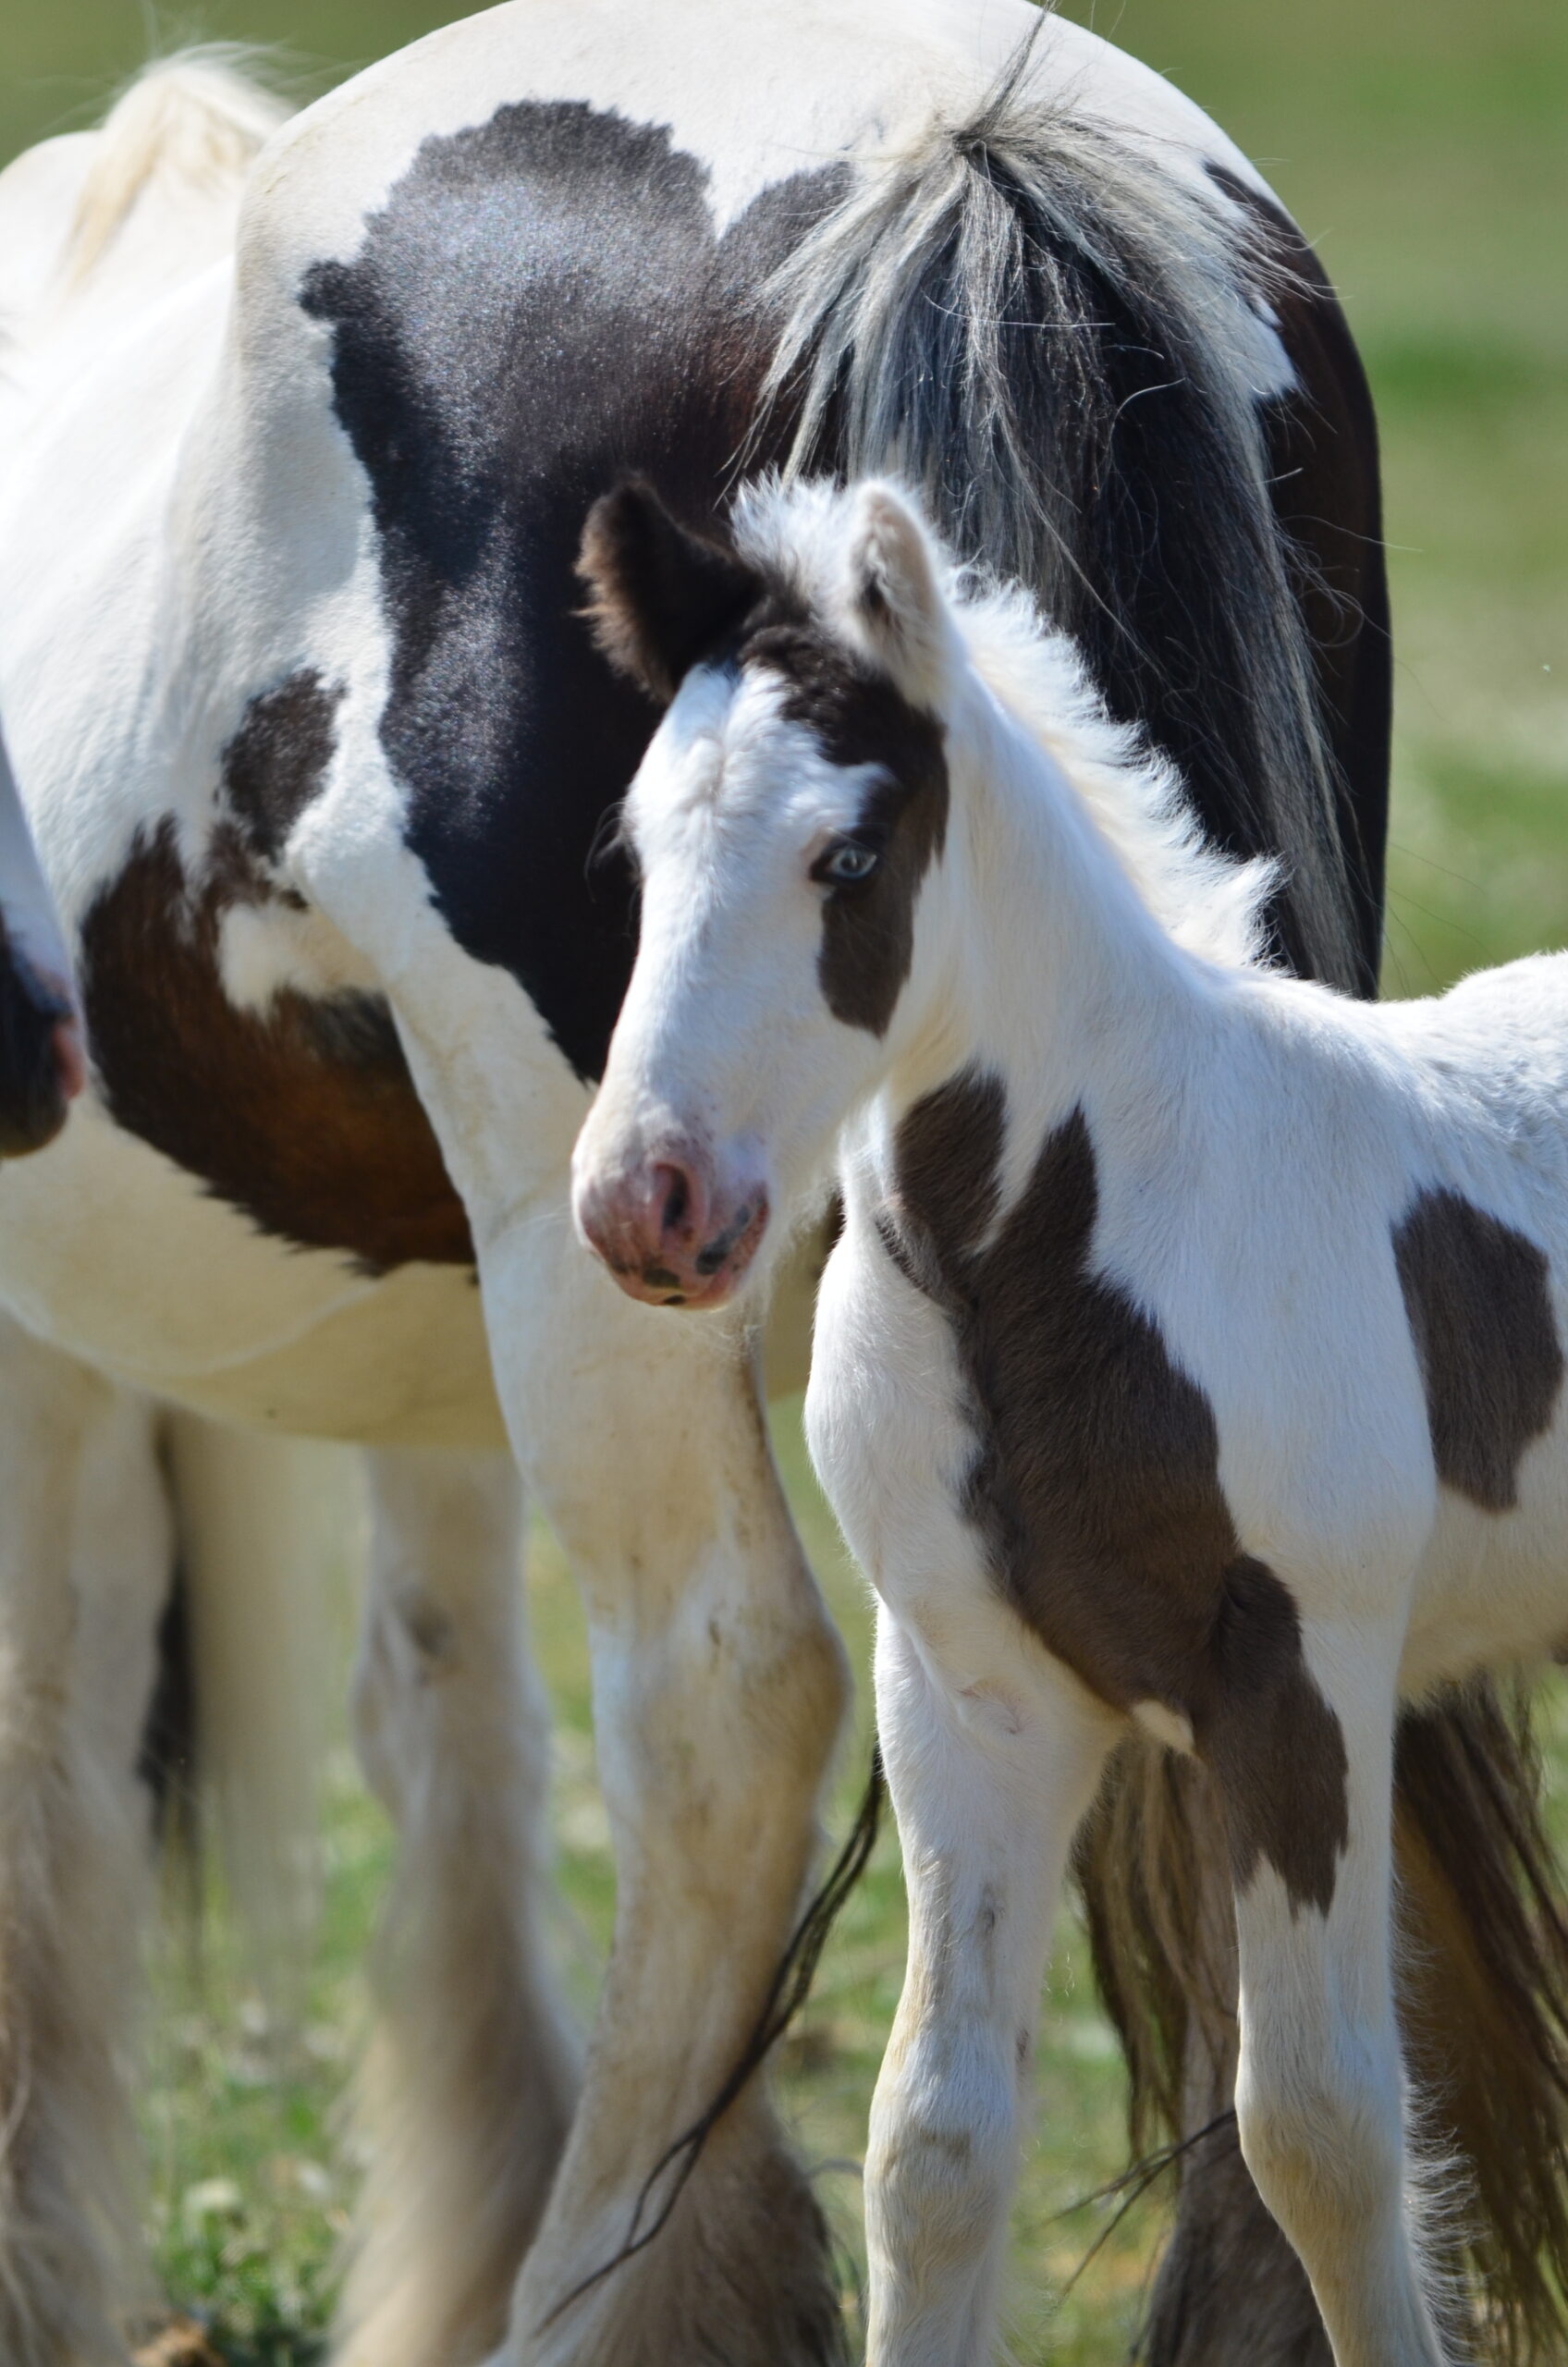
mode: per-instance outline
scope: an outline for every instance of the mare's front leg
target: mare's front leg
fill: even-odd
[[[599,1767],[614,1837],[618,1879],[615,1939],[580,2106],[545,2221],[518,2286],[505,2361],[643,2367],[721,2358],[729,2367],[816,2367],[840,2349],[825,2226],[810,2189],[785,2146],[760,2080],[754,2079],[718,2125],[661,2234],[606,2275],[589,2282],[627,2243],[649,2173],[712,2101],[745,2048],[800,1911],[816,1842],[818,1796],[847,1696],[845,1661],[783,1505],[743,1339],[725,1321],[640,1308],[574,1243],[563,1207],[514,1228],[484,1273],[499,1383],[520,1453],[570,1558],[588,1606]],[[668,2170],[642,2214],[644,2230],[672,2192]]]
[[[1002,1603],[943,1606],[903,1617],[885,1608],[879,1617],[876,1688],[882,1744],[901,1839],[911,1913],[905,1986],[874,2099],[866,2174],[866,2211],[872,2284],[867,2367],[981,2367],[988,2356],[1021,2135],[1027,2118],[1042,1973],[1072,1836],[1090,1801],[1120,1724],[1029,1637]]]
[[[1339,2367],[1437,2367],[1446,2355],[1425,2280],[1413,2216],[1403,2081],[1391,1980],[1391,1770],[1399,1638],[1381,1625],[1305,1624],[1297,1668],[1280,1684],[1261,1685],[1256,1671],[1205,1744],[1225,1797],[1235,1877],[1241,1968],[1242,2051],[1235,2099],[1243,2152],[1256,2186],[1306,2266]]]

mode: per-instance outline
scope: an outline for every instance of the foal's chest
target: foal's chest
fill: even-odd
[[[1239,1861],[1268,1856],[1297,1895],[1325,1903],[1345,1830],[1344,1755],[1337,1723],[1306,1667],[1296,1603],[1278,1575],[1243,1550],[1219,1482],[1218,1425],[1206,1393],[1172,1362],[1156,1325],[1091,1264],[1098,1190],[1094,1143],[1081,1110],[1047,1134],[1022,1190],[1003,1210],[1000,1177],[1007,1101],[999,1076],[968,1070],[912,1108],[897,1132],[893,1184],[876,1219],[883,1248],[909,1281],[940,1309],[950,1325],[973,1453],[960,1484],[960,1511],[979,1536],[992,1580],[1045,1645],[1110,1706],[1128,1712],[1153,1701],[1187,1723],[1198,1749],[1263,1806],[1256,1831],[1231,1823]],[[1293,1773],[1264,1787],[1249,1777],[1283,1751]],[[1310,1814],[1280,1813],[1292,1784]]]

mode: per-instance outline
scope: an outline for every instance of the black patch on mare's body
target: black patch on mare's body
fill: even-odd
[[[1425,1382],[1434,1460],[1439,1480],[1487,1510],[1503,1512],[1516,1503],[1518,1466],[1527,1446],[1549,1429],[1561,1389],[1565,1364],[1550,1303],[1548,1258],[1530,1240],[1449,1190],[1423,1191],[1393,1233],[1397,1267]]]
[[[1391,648],[1376,416],[1365,371],[1334,289],[1311,247],[1281,206],[1221,166],[1210,164],[1210,177],[1250,218],[1261,247],[1280,266],[1259,296],[1269,308],[1298,379],[1298,388],[1264,405],[1272,504],[1294,560],[1294,587],[1310,632],[1320,710],[1335,761],[1339,820],[1364,967],[1363,989],[1375,989],[1381,950],[1392,699]]]
[[[267,862],[276,861],[296,819],[321,789],[335,746],[334,718],[343,693],[340,685],[328,686],[315,668],[297,671],[276,688],[251,699],[239,729],[224,748],[220,767],[227,808],[254,852]]]
[[[619,849],[598,856],[606,817],[635,773],[654,719],[633,685],[614,679],[578,617],[573,564],[588,509],[620,476],[643,474],[694,527],[712,528],[743,450],[749,469],[779,458],[793,427],[790,404],[777,404],[755,442],[757,399],[768,356],[753,300],[770,273],[851,185],[849,166],[832,165],[773,186],[716,239],[701,161],[675,147],[668,131],[571,101],[508,104],[480,127],[425,141],[349,261],[321,262],[305,276],[300,302],[331,329],[334,405],[370,482],[394,647],[383,743],[410,798],[410,834],[458,941],[520,979],[578,1072],[599,1073],[634,955],[633,884]],[[1063,257],[1073,306],[1056,326],[1005,323],[1002,334],[1049,342],[1071,385],[1090,331],[1113,428],[1088,482],[1065,488],[1085,599],[1078,618],[1091,668],[1115,711],[1139,721],[1182,768],[1205,824],[1233,851],[1271,851],[1249,787],[1250,717],[1231,642],[1234,619],[1203,564],[1205,502],[1181,371],[1074,255]],[[1301,292],[1276,307],[1305,391],[1268,411],[1277,510],[1305,552],[1301,589],[1318,644],[1319,689],[1346,795],[1343,821],[1366,988],[1376,980],[1386,800],[1389,678],[1375,442],[1361,370],[1330,292],[1283,215],[1267,218]],[[1295,951],[1288,884],[1280,901],[1281,942]]]
[[[978,1442],[964,1490],[964,1512],[982,1535],[995,1579],[1025,1621],[1100,1697],[1124,1711],[1151,1699],[1183,1713],[1224,1791],[1235,1878],[1244,1883],[1266,1858],[1295,1903],[1327,1909],[1348,1834],[1347,1763],[1339,1722],[1305,1666],[1296,1605],[1277,1575],[1241,1549],[1219,1478],[1219,1437],[1206,1394],[1170,1361],[1156,1326],[1089,1264],[1098,1196],[1094,1148],[1081,1111],[1049,1134],[1020,1198],[999,1221],[999,1165],[1006,1127],[1005,1090],[997,1075],[966,1071],[913,1107],[900,1125],[896,1149],[897,1195],[882,1213],[883,1237],[902,1269],[952,1322]]]
[[[503,106],[483,126],[427,141],[367,229],[355,259],[314,265],[300,292],[306,312],[331,326],[335,409],[369,478],[393,648],[382,743],[410,797],[408,833],[458,942],[518,977],[578,1073],[599,1073],[635,953],[631,876],[619,850],[595,858],[606,816],[631,783],[654,724],[639,691],[611,673],[581,619],[574,566],[588,509],[619,476],[641,472],[695,527],[713,523],[754,415],[766,353],[753,319],[755,289],[845,189],[845,167],[828,166],[771,187],[716,239],[703,164],[673,145],[668,130],[559,100]],[[790,423],[782,416],[756,464],[777,456]]]

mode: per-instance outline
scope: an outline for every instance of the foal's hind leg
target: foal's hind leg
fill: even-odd
[[[1438,2367],[1445,2355],[1424,2282],[1411,2217],[1403,2085],[1390,1970],[1391,1766],[1398,1642],[1389,1632],[1351,1625],[1305,1628],[1304,1672],[1275,1697],[1251,1700],[1242,1716],[1223,1711],[1205,1744],[1225,1795],[1236,1871],[1243,2042],[1236,2100],[1243,2150],[1257,2187],[1305,2264],[1340,2367]]]
[[[523,1495],[510,1457],[435,1452],[378,1452],[369,1457],[374,1522],[369,1587],[355,1686],[355,1724],[365,1772],[399,1828],[398,1874],[378,1951],[380,2019],[365,2079],[374,2151],[343,2310],[343,2359],[358,2367],[467,2367],[501,2339],[511,2287],[544,2206],[577,2091],[577,2048],[546,1964],[543,1926],[547,1892],[548,1705],[528,1656],[521,1573]]]
[[[1002,1604],[970,1604],[920,1634],[885,1610],[879,1618],[876,1669],[878,1720],[903,1850],[911,1911],[905,1986],[874,2101],[866,2173],[866,2214],[873,2284],[867,2367],[985,2367],[1022,2128],[1027,2107],[1043,1965],[1072,1837],[1087,1806],[1119,1723],[1024,1637]],[[977,1629],[995,1630],[998,1650],[975,1651]],[[962,1662],[947,1648],[953,1633],[962,1636]],[[999,1682],[976,1667],[1011,1672]]]
[[[169,1515],[153,1450],[150,1409],[0,1320],[0,2357],[6,2367],[100,2367],[126,2357],[118,2322],[139,2289],[134,2131],[123,2074],[148,1863],[148,1797],[136,1769],[153,1665],[153,1638],[169,1567]]]

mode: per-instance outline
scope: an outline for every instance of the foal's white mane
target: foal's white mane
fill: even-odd
[[[1185,950],[1227,968],[1256,965],[1264,957],[1263,905],[1278,883],[1278,866],[1267,857],[1239,862],[1208,841],[1175,767],[1149,747],[1138,730],[1112,721],[1072,638],[1049,625],[1028,593],[956,563],[926,528],[927,546],[949,623],[973,670],[1070,784],[1098,837],[1161,928]],[[741,490],[732,513],[737,546],[768,576],[788,585],[827,629],[864,654],[864,641],[847,611],[848,556],[856,493],[824,481],[790,484],[769,475]],[[894,487],[901,502],[918,519],[922,507],[906,487]]]

